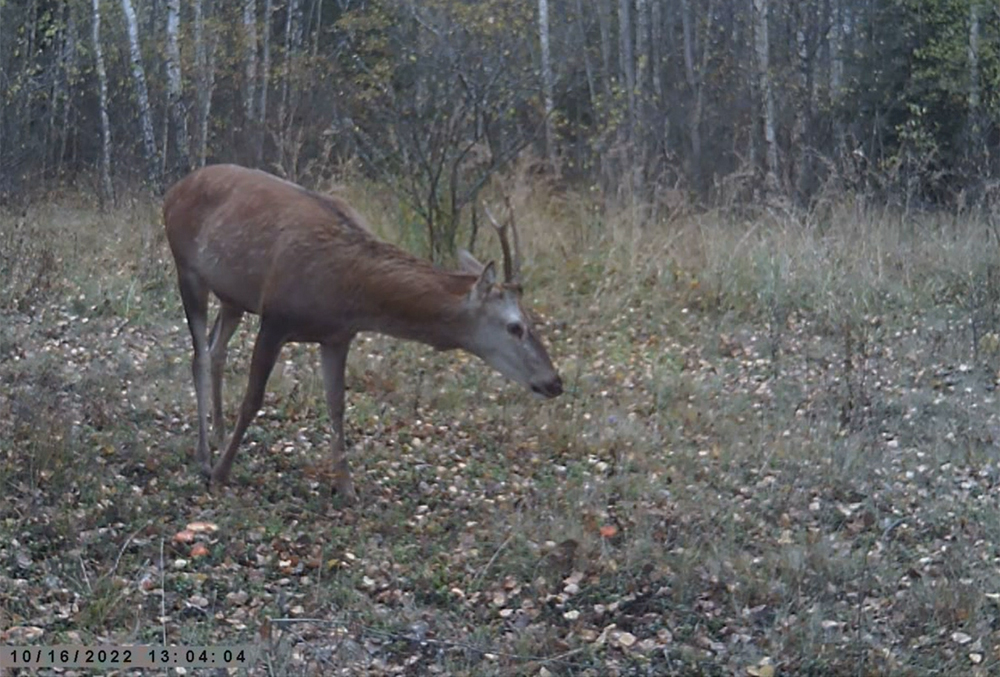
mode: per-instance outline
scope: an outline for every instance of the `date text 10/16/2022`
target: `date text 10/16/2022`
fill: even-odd
[[[249,647],[241,646],[165,646],[149,645],[117,646],[111,645],[89,646],[63,645],[37,646],[0,646],[0,668],[42,668],[47,667],[70,668],[149,668],[172,667],[209,668],[246,667],[253,663],[253,653]]]

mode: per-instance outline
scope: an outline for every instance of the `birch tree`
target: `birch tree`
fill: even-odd
[[[263,152],[265,136],[265,126],[267,115],[267,105],[270,77],[271,52],[270,47],[272,0],[265,0],[264,17],[262,37],[262,62],[261,66],[259,98],[257,105],[255,148],[255,161],[257,165],[263,164]]]
[[[137,18],[131,0],[122,0],[122,6],[126,21],[129,39],[131,72],[136,94],[144,153],[147,164],[147,178],[151,188],[156,191],[160,190],[162,186],[158,153],[155,138],[144,66],[142,60],[138,31]]]
[[[632,0],[619,0],[618,10],[619,16],[619,66],[622,76],[622,86],[625,90],[628,114],[628,124],[625,129],[627,137],[631,137],[631,124],[635,119],[635,88],[636,84],[632,22]]]
[[[182,88],[179,37],[180,13],[180,0],[167,0],[167,36],[166,55],[167,101],[169,113],[172,122],[175,153],[175,164],[182,173],[186,173],[190,168],[188,131],[186,113],[182,97]]]
[[[245,69],[244,82],[244,117],[247,131],[252,133],[253,127],[256,119],[255,114],[257,71],[257,47],[256,0],[244,0],[243,8],[244,65]]]
[[[756,59],[758,90],[760,98],[760,118],[763,126],[765,170],[765,185],[768,190],[778,189],[778,157],[775,124],[775,104],[773,84],[770,68],[769,25],[770,0],[753,0],[754,18],[754,47]]]
[[[612,94],[611,82],[613,77],[612,55],[611,20],[610,0],[594,0],[599,27],[602,64],[602,91],[605,101],[605,106],[609,105]]]
[[[289,176],[294,176],[296,172],[295,167],[296,160],[290,139],[291,129],[291,123],[289,111],[292,81],[292,63],[301,41],[300,19],[299,0],[288,0],[283,48],[284,52],[284,58],[282,68],[282,84],[277,116],[279,153],[281,165]]]
[[[108,205],[114,201],[114,193],[110,175],[111,153],[111,135],[108,111],[108,81],[100,36],[101,20],[100,0],[92,0],[92,44],[94,53],[95,69],[98,79],[99,111],[101,131],[101,151],[100,166],[101,188],[101,200],[103,204]]]
[[[541,73],[544,104],[546,152],[550,165],[556,170],[556,163],[555,140],[553,136],[552,118],[554,110],[554,86],[551,59],[548,0],[538,0],[538,21],[540,45]]]
[[[695,176],[700,176],[702,166],[701,111],[703,99],[702,73],[696,63],[696,38],[695,19],[692,11],[691,0],[681,0],[681,16],[683,35],[683,55],[685,78],[689,91],[694,99],[690,108],[687,121],[688,138],[690,145],[689,167]],[[709,4],[707,21],[711,21],[712,8]],[[706,36],[705,43],[709,42]]]
[[[980,70],[979,65],[980,17],[978,0],[971,0],[969,7],[969,18],[968,23],[969,27],[967,52],[968,70],[968,88],[967,105],[969,113],[969,129],[974,132],[977,126],[977,117],[980,104]]]
[[[213,30],[210,36],[206,37],[205,14],[205,0],[193,0],[194,18],[194,41],[197,84],[196,103],[196,157],[198,166],[206,165],[211,106],[215,77],[215,56],[216,34]]]

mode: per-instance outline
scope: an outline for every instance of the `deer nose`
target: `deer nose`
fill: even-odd
[[[541,384],[531,386],[531,389],[535,392],[548,398],[553,398],[563,394],[563,386],[561,378],[557,375],[551,380]]]

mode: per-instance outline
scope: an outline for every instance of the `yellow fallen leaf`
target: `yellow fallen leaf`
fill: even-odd
[[[636,642],[636,637],[632,633],[626,632],[621,632],[617,638],[618,643],[625,648],[629,648],[633,646]]]
[[[187,529],[196,533],[213,533],[219,530],[216,524],[209,522],[197,521],[188,524]]]

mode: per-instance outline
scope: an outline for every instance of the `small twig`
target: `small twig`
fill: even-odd
[[[85,564],[81,555],[79,559],[80,564],[86,586],[89,593],[93,593],[92,587],[90,583]]]
[[[513,538],[513,534],[510,534],[501,544],[496,550],[488,562],[480,570],[473,579],[470,585],[470,589],[476,589],[478,583],[495,562],[500,554],[510,542]]]
[[[145,523],[129,535],[119,550],[119,551],[113,566],[108,575],[113,575],[116,571],[125,550],[129,545],[137,534],[145,528],[147,527]]]
[[[165,647],[167,643],[166,616],[165,607],[165,573],[164,550],[164,540],[161,536],[160,543],[160,555],[159,559],[161,604],[161,614],[160,618],[162,630],[162,642]]]

